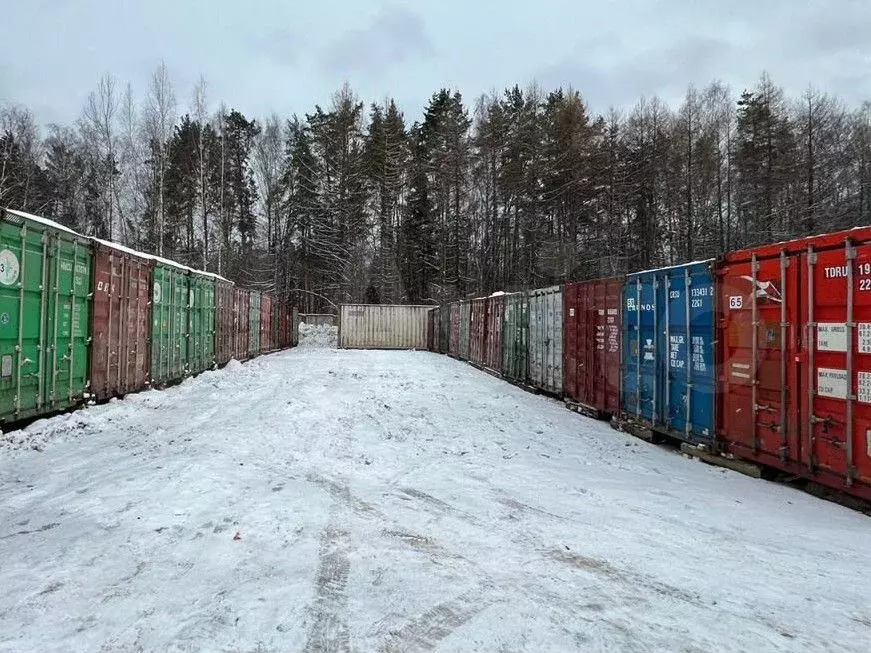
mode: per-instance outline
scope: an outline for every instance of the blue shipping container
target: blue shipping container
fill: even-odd
[[[713,261],[705,261],[627,275],[624,292],[622,408],[625,417],[634,418],[656,431],[689,442],[711,442],[715,434],[715,303]]]

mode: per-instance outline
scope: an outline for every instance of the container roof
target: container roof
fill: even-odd
[[[5,211],[20,218],[39,223],[49,228],[69,233],[80,237],[84,237],[83,235],[54,221],[31,214],[23,211],[7,208],[6,207]]]

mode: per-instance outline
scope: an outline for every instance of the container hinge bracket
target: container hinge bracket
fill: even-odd
[[[807,256],[808,258],[808,263],[814,266],[817,262],[817,256],[816,252],[809,252]]]
[[[851,242],[848,238],[845,254],[845,260],[854,260],[857,255],[856,249]]]

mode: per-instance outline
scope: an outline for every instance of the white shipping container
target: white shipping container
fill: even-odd
[[[563,294],[561,285],[529,291],[529,311],[528,370],[529,380],[532,385],[552,394],[561,394],[563,386],[562,361],[563,318]]]
[[[426,350],[428,346],[428,314],[433,306],[409,305],[346,304],[340,306],[338,339],[340,348],[357,349],[417,349]]]

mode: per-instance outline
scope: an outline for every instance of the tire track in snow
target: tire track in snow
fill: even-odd
[[[381,653],[406,653],[432,651],[442,641],[463,625],[494,603],[495,599],[486,595],[484,587],[478,587],[447,601],[439,603],[407,623],[401,628],[393,633],[388,641],[379,649]]]
[[[312,608],[314,612],[314,621],[308,635],[304,651],[308,653],[341,653],[350,651],[350,635],[347,617],[348,609],[347,585],[350,568],[349,556],[351,545],[348,531],[339,528],[332,519],[321,535],[319,550],[319,561],[316,577],[315,599]]]

